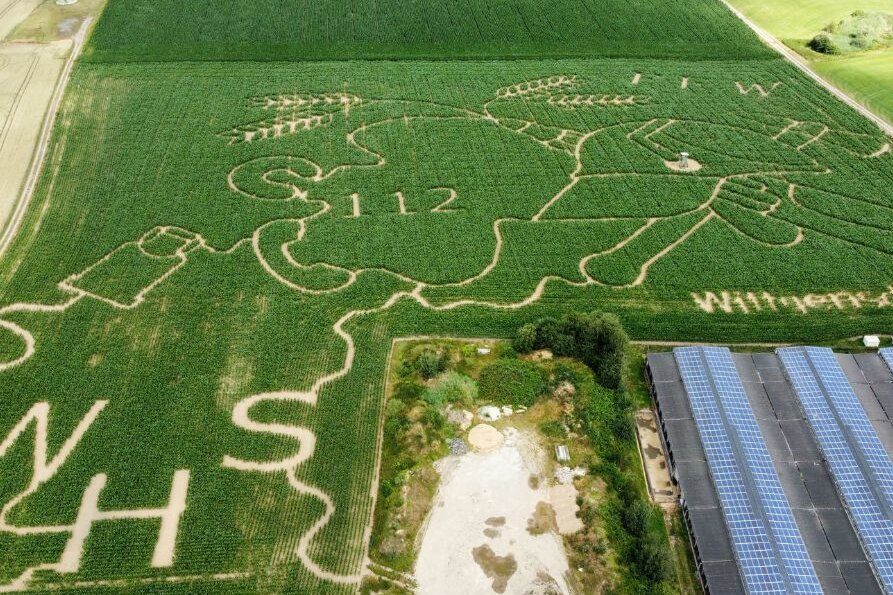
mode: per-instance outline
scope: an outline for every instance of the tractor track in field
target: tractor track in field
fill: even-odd
[[[82,23],[80,28],[72,39],[72,46],[69,56],[57,81],[45,116],[37,144],[27,176],[13,210],[0,235],[0,259],[4,254],[15,237],[23,222],[45,163],[56,119],[74,64],[83,48],[89,28],[92,22],[93,17],[86,17]]]
[[[893,136],[893,125],[885,119],[832,83],[824,78],[808,64],[805,59],[773,35],[761,27],[734,6],[727,0],[721,0],[726,7],[737,17],[747,25],[764,42],[838,99],[842,101],[876,124],[887,136]]]

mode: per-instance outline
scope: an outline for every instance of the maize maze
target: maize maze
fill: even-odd
[[[887,292],[893,270],[893,159],[888,138],[781,61],[567,60],[509,62],[219,63],[83,64],[74,72],[38,191],[15,242],[0,262],[0,451],[0,592],[55,589],[76,592],[354,592],[363,573],[375,484],[385,363],[393,338],[414,335],[506,336],[521,322],[571,309],[600,309],[619,313],[635,338],[685,340],[819,340],[889,327],[890,301],[851,298]],[[810,296],[811,307],[801,311],[764,296]],[[727,296],[706,308],[704,292]]]

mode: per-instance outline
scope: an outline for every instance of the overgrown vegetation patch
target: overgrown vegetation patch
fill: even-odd
[[[882,12],[867,12],[859,10],[838,22],[829,24],[819,33],[808,42],[808,47],[817,52],[827,54],[842,54],[879,49],[888,47],[893,39],[893,14]]]
[[[547,453],[557,444],[570,445],[576,463],[587,472],[577,481],[579,513],[584,528],[565,538],[575,587],[589,593],[607,589],[622,592],[661,589],[668,594],[678,589],[664,514],[648,502],[634,436],[633,401],[625,385],[613,391],[599,383],[591,368],[580,361],[563,357],[554,359],[545,350],[524,356],[502,343],[477,351],[474,341],[424,340],[397,343],[391,363],[391,390],[387,399],[382,472],[371,553],[376,563],[404,574],[413,572],[422,523],[429,510],[439,478],[434,462],[445,456],[462,457],[468,446],[455,450],[473,421],[457,413],[466,408],[473,412],[486,405],[507,405],[518,412],[500,423],[500,427],[527,428],[539,436]],[[570,314],[556,320],[546,319],[533,326],[547,328],[557,326],[580,338],[597,327],[606,347],[596,356],[585,339],[566,341],[566,348],[577,353],[588,352],[592,366],[620,370],[619,383],[625,374],[629,342],[620,324],[600,313]],[[527,531],[534,535],[556,531],[554,510],[545,502],[540,502],[529,518]],[[398,578],[388,583],[370,578],[366,584],[370,592],[398,592],[403,586]],[[439,376],[426,380],[427,359],[421,354],[436,354],[442,364]],[[463,390],[449,391],[453,398],[431,398],[431,392],[445,386],[461,386]],[[506,518],[493,518],[484,533],[496,538]],[[531,326],[525,324],[516,334],[511,345],[523,345]],[[530,476],[531,488],[556,481],[550,477]],[[474,555],[487,565],[491,550],[483,544]],[[530,399],[510,396],[515,394],[530,395]]]

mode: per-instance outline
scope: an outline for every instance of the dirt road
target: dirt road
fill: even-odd
[[[732,5],[726,0],[722,0],[727,7],[731,11],[746,24],[768,45],[801,70],[840,100],[847,104],[872,121],[887,135],[893,136],[893,125],[820,76],[808,63],[805,59],[772,35],[760,27]]]
[[[43,44],[0,42],[0,144],[0,256],[4,253],[19,227],[26,211],[45,158],[51,130],[74,62],[83,44],[91,19],[87,17],[73,39]],[[0,31],[12,29],[15,25],[11,24],[13,17],[19,18],[25,0],[11,0],[5,13],[0,13]]]

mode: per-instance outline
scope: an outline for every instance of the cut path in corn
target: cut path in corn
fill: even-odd
[[[350,270],[333,263],[301,264],[291,254],[289,247],[305,240],[309,224],[331,212],[331,205],[323,200],[311,199],[309,191],[294,186],[290,199],[318,206],[318,211],[299,219],[282,219],[296,226],[295,236],[279,247],[288,265],[299,270],[319,266],[346,274],[346,280],[334,288],[320,289],[302,286],[278,271],[262,249],[261,235],[273,222],[266,223],[225,250],[215,249],[197,232],[171,226],[160,226],[135,241],[126,242],[89,267],[59,282],[58,287],[68,298],[57,304],[16,303],[0,308],[0,326],[23,342],[22,355],[0,365],[0,371],[25,364],[38,350],[34,336],[20,323],[6,319],[17,314],[50,315],[66,312],[86,298],[101,301],[113,309],[128,310],[139,307],[151,291],[188,263],[193,251],[227,254],[249,245],[265,273],[282,285],[301,294],[325,295],[342,291],[367,272],[376,271],[393,275],[405,285],[373,307],[346,311],[330,329],[345,344],[345,356],[339,368],[321,373],[309,387],[298,386],[245,396],[233,406],[232,424],[249,432],[273,436],[295,442],[294,451],[273,460],[246,460],[230,455],[223,456],[220,466],[248,473],[281,474],[295,492],[323,502],[324,513],[299,537],[293,554],[311,573],[328,582],[358,584],[363,573],[359,559],[355,573],[336,573],[319,565],[311,555],[313,542],[337,511],[331,495],[302,479],[299,470],[314,454],[317,438],[314,430],[298,425],[256,420],[251,414],[258,404],[273,402],[291,402],[316,406],[324,388],[350,375],[356,356],[355,338],[345,327],[363,317],[379,314],[406,300],[432,311],[448,311],[467,306],[514,310],[539,302],[551,281],[577,287],[593,285],[621,288],[641,286],[646,280],[651,267],[712,221],[727,222],[713,206],[725,186],[736,179],[773,175],[783,177],[786,171],[754,172],[716,177],[713,192],[696,207],[681,214],[640,219],[642,223],[633,233],[600,252],[583,256],[578,265],[581,281],[546,274],[526,297],[516,301],[502,302],[463,298],[434,304],[424,295],[425,289],[439,287],[464,287],[491,274],[497,267],[503,254],[502,224],[509,221],[524,221],[531,224],[560,223],[562,219],[540,219],[584,178],[619,175],[603,173],[584,173],[584,146],[604,128],[592,131],[554,129],[554,137],[536,140],[549,150],[559,152],[574,160],[567,184],[551,197],[545,197],[541,207],[529,219],[499,218],[492,223],[495,245],[492,259],[480,272],[460,281],[432,285],[380,266]],[[135,248],[146,258],[167,262],[168,268],[125,303],[93,292],[79,285],[81,279],[125,248]],[[587,266],[593,259],[620,251],[663,220],[690,216],[695,222],[641,263],[634,278],[624,285],[609,285],[592,276]],[[489,111],[491,102],[562,90],[574,84],[575,77],[559,76],[500,89],[495,99],[484,106],[481,112],[457,109],[451,116],[412,116],[411,120],[475,120],[523,135],[535,122],[506,123]],[[360,166],[340,165],[325,173],[320,166],[305,159],[303,165],[312,165],[309,176],[286,170],[315,183],[353,167],[382,168],[388,159],[355,138],[373,127],[411,119],[401,116],[364,124],[348,133],[347,142],[373,159],[374,163]],[[673,119],[647,121],[630,132],[626,139],[651,149],[656,158],[667,150],[653,137],[681,122]],[[162,233],[179,240],[179,246],[173,253],[159,256],[143,245]],[[774,202],[754,211],[756,216],[770,217],[782,201],[796,202],[794,183],[786,196],[774,197]],[[827,130],[823,129],[794,149],[798,152],[821,140]],[[779,131],[779,136],[803,123],[793,121]],[[788,246],[801,242],[805,229],[797,225],[798,235]],[[268,158],[278,171],[283,169],[281,157]],[[241,193],[234,179],[235,168],[229,177],[231,189]],[[866,158],[879,158],[888,152],[882,147]],[[369,530],[363,535],[362,552],[368,551]],[[772,247],[757,237],[750,237],[752,241]],[[617,219],[594,217],[592,221],[608,221]],[[372,507],[369,508],[367,526],[371,523]],[[452,195],[441,207],[456,198]]]

